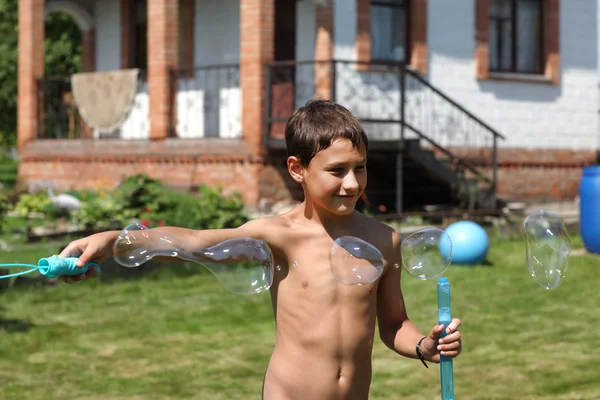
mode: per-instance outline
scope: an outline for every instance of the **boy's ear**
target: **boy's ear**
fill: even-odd
[[[288,171],[292,177],[296,182],[301,183],[304,181],[304,174],[303,176],[304,169],[298,157],[290,156],[287,160]]]

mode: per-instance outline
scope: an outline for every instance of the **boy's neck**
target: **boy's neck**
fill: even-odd
[[[355,211],[353,211],[349,214],[344,214],[342,215],[333,213],[320,207],[314,205],[312,202],[305,200],[299,207],[299,209],[306,220],[313,224],[323,226],[326,230],[333,229],[339,229],[349,225],[354,218]]]

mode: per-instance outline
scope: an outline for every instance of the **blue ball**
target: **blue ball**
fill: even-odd
[[[486,231],[479,224],[466,220],[453,223],[446,228],[445,231],[451,239],[452,243],[452,251],[451,255],[449,253],[450,249],[450,244],[448,240],[440,242],[440,252],[447,261],[450,255],[451,257],[451,263],[457,265],[473,265],[480,264],[486,260],[489,248],[489,239]]]

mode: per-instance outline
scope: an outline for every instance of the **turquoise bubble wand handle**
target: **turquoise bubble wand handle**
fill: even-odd
[[[76,267],[77,257],[62,257],[54,255],[50,257],[40,259],[38,263],[38,268],[41,274],[49,278],[55,278],[61,276],[72,276],[86,273],[90,266],[95,266],[98,272],[100,271],[100,267],[98,264],[90,262],[81,267]]]
[[[447,336],[446,329],[452,320],[451,313],[450,290],[450,285],[447,278],[443,277],[438,280],[437,288],[438,302],[438,323],[444,325],[444,329],[440,336],[441,337]],[[452,357],[444,356],[440,356],[440,378],[441,396],[442,400],[454,400],[453,366]]]
[[[4,279],[22,275],[37,271],[48,278],[55,278],[61,276],[72,276],[86,273],[91,266],[95,266],[98,273],[101,267],[97,264],[92,262],[88,263],[82,267],[76,267],[77,257],[62,257],[54,255],[50,257],[40,259],[37,266],[28,264],[0,264],[0,266],[7,267],[30,267],[30,269],[16,273],[0,276],[0,279]]]

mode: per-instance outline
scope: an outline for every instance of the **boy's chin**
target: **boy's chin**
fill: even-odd
[[[353,204],[351,205],[341,205],[334,209],[332,212],[338,215],[348,215],[355,211],[355,205]]]

